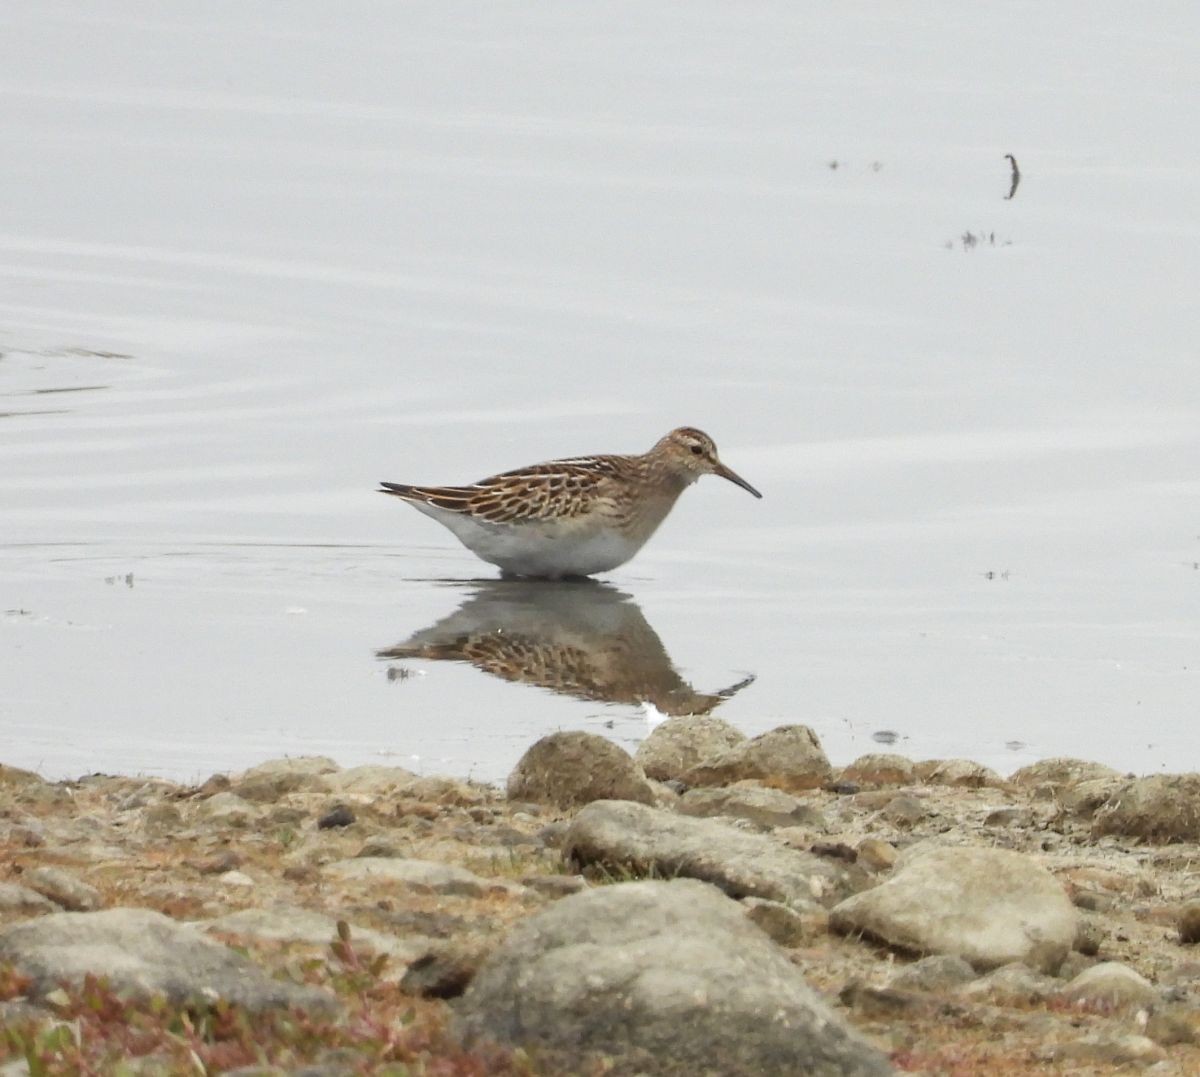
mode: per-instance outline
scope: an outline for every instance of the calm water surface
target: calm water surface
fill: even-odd
[[[935,3],[901,16],[861,3],[821,12],[783,4],[564,9],[444,4],[401,11],[356,4],[94,5],[50,0],[0,14],[11,49],[0,92],[0,760],[59,776],[99,770],[192,777],[301,751],[499,780],[534,738],[557,729],[592,729],[632,748],[663,714],[708,711],[755,733],[786,721],[811,724],[836,762],[892,743],[909,756],[966,755],[1007,771],[1042,756],[1073,753],[1142,772],[1200,767],[1195,725],[1200,665],[1200,368],[1195,355],[1195,284],[1200,275],[1200,148],[1190,139],[1200,8],[1014,4],[995,11]],[[643,555],[594,585],[501,584],[434,522],[372,491],[377,479],[453,483],[558,455],[641,450],[681,423],[704,427],[765,500],[710,478],[689,491]],[[1010,200],[1008,152],[1020,161],[1023,181]]]

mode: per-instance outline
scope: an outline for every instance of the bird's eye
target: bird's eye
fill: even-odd
[[[692,453],[696,455],[700,455],[704,452],[702,446],[693,443],[690,447]]]

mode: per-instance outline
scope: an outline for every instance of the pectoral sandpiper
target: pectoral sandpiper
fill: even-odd
[[[597,580],[576,580],[546,588],[540,581],[486,581],[472,583],[470,595],[455,612],[393,647],[377,651],[381,659],[466,662],[487,673],[510,682],[532,685],[582,700],[631,705],[651,704],[662,715],[707,714],[755,680],[752,674],[713,694],[697,691],[675,668],[662,642],[631,596]]]
[[[508,575],[555,579],[588,575],[613,569],[633,557],[663,521],[684,489],[705,474],[722,476],[760,498],[761,493],[720,461],[712,438],[695,428],[681,427],[665,435],[645,454],[577,457],[524,467],[459,487],[416,486],[383,482],[380,491],[400,497],[451,530],[467,548]]]

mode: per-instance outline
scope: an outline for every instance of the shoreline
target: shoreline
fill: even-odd
[[[94,775],[58,783],[0,764],[0,1068],[37,1059],[46,1072],[172,1073],[194,1055],[210,1073],[383,1072],[544,1073],[703,1072],[689,1053],[711,1033],[724,1053],[716,1072],[788,1072],[760,1019],[767,1007],[747,994],[760,976],[789,1007],[791,1027],[835,1029],[822,1072],[1107,1073],[1123,1066],[1184,1075],[1200,1068],[1200,775],[1128,776],[1082,760],[1046,759],[1005,777],[967,760],[914,761],[880,752],[834,769],[806,726],[784,726],[750,740],[717,718],[670,718],[633,755],[593,733],[556,733],[529,747],[504,789],[379,765],[345,768],[319,756],[284,759],[190,785],[151,778]],[[580,986],[550,981],[554,955],[521,951],[556,931],[598,964],[631,962],[640,982],[705,984],[705,1001],[670,1040],[656,1011],[674,996],[592,984],[586,1028],[553,1008]],[[663,922],[715,924],[671,943],[675,968],[654,965],[662,924],[628,947],[627,926],[680,902],[689,912]],[[519,1036],[500,993],[489,984],[529,984]],[[733,997],[724,954],[752,963]],[[620,1036],[601,1023],[610,989],[623,1018]],[[614,904],[640,901],[638,918]]]

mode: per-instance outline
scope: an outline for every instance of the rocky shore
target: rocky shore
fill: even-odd
[[[751,739],[711,716],[667,720],[631,755],[591,733],[558,733],[533,744],[502,789],[379,766],[341,768],[328,758],[285,758],[190,788],[160,780],[95,775],[64,783],[0,765],[0,1077],[41,1073],[438,1074],[1097,1074],[1136,1069],[1157,1074],[1200,1074],[1200,774],[1133,777],[1075,759],[1045,760],[1005,777],[966,760],[913,761],[881,753],[833,769],[811,729],[789,725]]]

